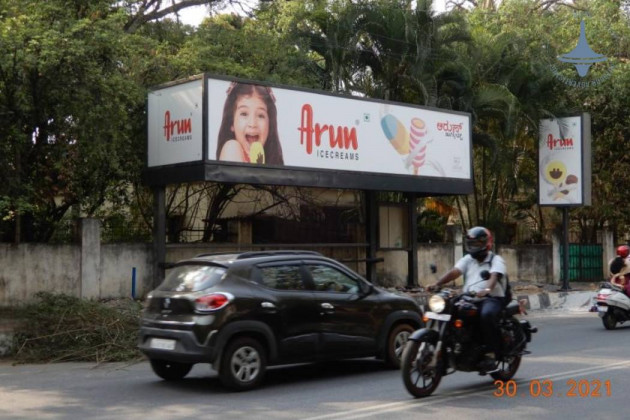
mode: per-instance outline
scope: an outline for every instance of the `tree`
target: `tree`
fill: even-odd
[[[141,131],[145,90],[133,80],[139,68],[131,68],[130,63],[138,63],[152,43],[134,36],[126,36],[122,30],[126,15],[112,12],[108,1],[66,3],[59,1],[44,2],[19,1],[3,4],[4,17],[0,22],[0,87],[0,132],[4,153],[2,157],[2,184],[0,188],[0,207],[4,237],[12,234],[14,240],[47,241],[51,236],[57,224],[72,207],[91,215],[107,200],[115,206],[123,199],[130,173],[137,170],[142,160],[143,139],[136,134]]]

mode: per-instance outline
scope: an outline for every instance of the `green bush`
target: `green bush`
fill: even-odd
[[[92,361],[97,362],[127,361],[142,358],[137,348],[137,341],[141,309],[140,303],[130,299],[120,299],[105,301],[86,300],[67,295],[41,292],[35,295],[37,300],[18,309],[19,325],[15,332],[13,356],[17,362]]]

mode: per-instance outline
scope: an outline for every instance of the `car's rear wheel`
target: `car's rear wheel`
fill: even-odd
[[[402,356],[406,344],[410,335],[414,331],[414,327],[408,324],[400,324],[392,329],[388,337],[387,345],[386,362],[387,366],[394,369],[400,369]]]
[[[236,391],[243,391],[251,389],[260,384],[266,371],[267,357],[264,347],[255,339],[248,337],[240,337],[230,342],[226,347],[221,360],[219,372],[220,379],[225,386]]]
[[[156,359],[151,359],[150,361],[152,369],[156,375],[165,380],[170,381],[179,380],[185,377],[191,370],[193,365],[189,363],[182,363]]]

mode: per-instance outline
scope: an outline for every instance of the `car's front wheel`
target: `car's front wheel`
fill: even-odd
[[[267,357],[264,347],[255,339],[248,337],[240,337],[230,342],[226,347],[221,360],[219,371],[219,377],[223,384],[227,387],[237,391],[243,391],[251,389],[260,384],[266,371]]]
[[[399,324],[391,330],[389,334],[387,344],[386,363],[388,367],[395,369],[399,369],[401,365],[402,354],[409,337],[414,330],[414,327],[408,324]]]
[[[150,361],[152,369],[156,375],[165,380],[170,381],[178,380],[184,378],[191,370],[193,365],[189,363],[182,363],[156,359],[151,359]]]

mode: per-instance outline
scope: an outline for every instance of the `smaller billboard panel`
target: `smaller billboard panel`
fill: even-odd
[[[590,128],[590,119],[588,114],[556,119],[544,119],[540,121],[539,154],[539,204],[549,206],[571,206],[590,205],[591,171]]]
[[[203,94],[203,78],[160,89],[149,93],[148,98],[148,167],[152,167],[192,162],[202,160]]]

